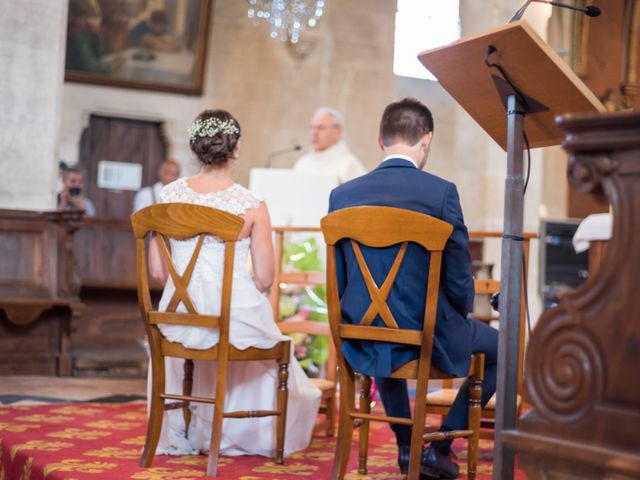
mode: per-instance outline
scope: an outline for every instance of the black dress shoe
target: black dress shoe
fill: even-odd
[[[410,456],[410,446],[406,445],[400,445],[398,453],[398,463],[400,470],[401,474],[406,475],[408,471]]]
[[[430,446],[428,448],[423,450],[421,466],[421,474],[427,478],[435,478],[454,479],[458,477],[459,473],[459,466],[453,462],[451,453],[445,455],[434,448]]]
[[[409,469],[410,455],[410,446],[406,445],[399,446],[398,463],[402,475],[406,475]],[[435,471],[426,465],[426,461],[428,449],[423,447],[421,454],[421,458],[420,479],[436,479],[440,478],[439,473],[435,473]]]

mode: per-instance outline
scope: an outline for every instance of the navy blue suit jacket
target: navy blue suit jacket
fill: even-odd
[[[393,158],[385,161],[373,171],[335,188],[330,195],[329,212],[355,206],[389,206],[420,212],[443,220],[453,225],[453,232],[444,249],[432,361],[437,368],[454,375],[465,376],[468,372],[471,353],[471,332],[467,315],[473,306],[474,290],[468,242],[468,233],[464,222],[457,191],[454,184],[416,168],[410,161],[400,158]],[[419,245],[410,244],[387,301],[400,328],[422,329],[423,323],[430,254]],[[392,343],[365,341],[346,341],[343,346],[344,357],[355,370],[371,376],[389,377],[392,371],[418,356],[417,348]],[[336,248],[338,286],[343,317],[342,322],[358,324],[370,304],[370,298],[349,241],[341,241]],[[361,247],[369,268],[378,286],[382,286],[400,247],[396,245],[382,249]],[[384,325],[378,316],[373,325]]]

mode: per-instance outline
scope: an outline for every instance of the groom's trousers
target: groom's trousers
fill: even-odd
[[[482,385],[481,406],[485,406],[493,395],[496,389],[498,334],[497,330],[482,322],[475,320],[470,320],[472,332],[472,353],[485,353],[485,362],[484,379]],[[411,418],[409,396],[406,379],[382,378],[376,377],[375,379],[386,414],[390,416],[404,418]],[[451,407],[442,424],[441,430],[449,430],[466,429],[468,424],[469,379],[467,379],[461,387]],[[410,444],[411,436],[411,426],[391,424],[399,446]],[[432,442],[433,446],[447,454],[452,440]]]

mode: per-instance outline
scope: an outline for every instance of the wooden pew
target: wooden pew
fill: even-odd
[[[85,306],[78,327],[73,335],[73,375],[81,376],[145,377],[147,368],[147,356],[144,348],[145,332],[138,305],[136,286],[136,257],[135,242],[129,219],[118,219],[103,217],[83,218],[74,237],[74,251],[78,262],[82,285],[80,296]],[[153,290],[154,301],[158,300],[161,288],[156,284]]]
[[[0,375],[40,374],[45,375],[71,375],[70,337],[82,308],[78,295],[80,288],[80,279],[72,248],[73,236],[83,215],[79,212],[40,212],[9,210],[0,210]]]

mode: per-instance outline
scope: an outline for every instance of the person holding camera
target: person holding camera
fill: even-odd
[[[75,167],[67,167],[62,172],[63,190],[58,194],[57,203],[57,211],[74,210],[80,210],[84,211],[86,216],[93,217],[96,215],[95,207],[89,198],[83,195],[84,180],[84,176],[81,170]]]

